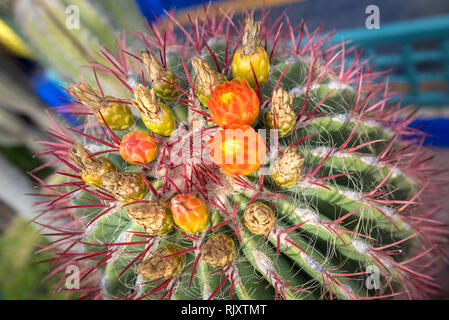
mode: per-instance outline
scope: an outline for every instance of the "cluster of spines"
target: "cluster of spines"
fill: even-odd
[[[214,126],[196,128],[190,120],[196,116],[207,120],[209,115],[198,101],[198,80],[185,57],[200,56],[224,76],[229,72],[242,35],[227,12],[222,19],[215,15],[210,18],[207,7],[204,21],[191,20],[191,34],[168,13],[171,23],[159,30],[150,22],[150,33],[138,33],[152,56],[159,56],[162,68],[173,69],[178,81],[162,80],[180,94],[175,103],[166,102],[174,109],[187,105],[189,118],[177,128],[179,136],[167,141],[162,137],[146,135],[163,145],[153,165],[140,161],[123,162],[112,153],[119,151],[124,134],[113,129],[100,111],[101,126],[94,131],[69,129],[98,148],[89,158],[107,154],[119,171],[131,170],[143,181],[153,199],[169,199],[175,194],[196,193],[213,210],[206,230],[198,234],[178,230],[164,237],[147,233],[125,212],[126,208],[147,201],[139,199],[121,205],[105,186],[88,187],[80,177],[81,169],[70,162],[70,149],[77,141],[58,124],[49,133],[60,142],[44,142],[50,153],[74,172],[58,172],[74,181],[50,184],[40,181],[50,200],[39,204],[48,208],[43,212],[61,225],[46,225],[60,238],[54,244],[66,246],[55,259],[58,272],[67,264],[90,260],[83,272],[83,279],[101,283],[85,295],[121,298],[232,298],[235,292],[240,299],[275,297],[288,299],[328,297],[349,298],[379,298],[405,294],[413,297],[436,293],[438,288],[422,260],[431,261],[444,253],[444,230],[433,216],[440,208],[427,192],[438,187],[437,170],[427,163],[431,160],[418,158],[421,146],[402,142],[402,136],[413,134],[419,138],[419,133],[406,127],[412,117],[399,118],[406,110],[398,105],[386,107],[391,95],[386,86],[371,81],[378,76],[358,55],[351,65],[345,65],[345,43],[324,47],[328,37],[320,37],[320,29],[310,34],[304,24],[299,25],[298,41],[286,14],[281,15],[271,27],[268,23],[270,14],[263,14],[260,32],[272,69],[270,76],[263,85],[254,76],[254,88],[260,101],[260,115],[275,114],[267,119],[275,129],[282,120],[280,113],[268,110],[283,89],[294,98],[278,100],[296,112],[295,123],[279,141],[279,155],[274,155],[277,164],[294,149],[301,167],[292,183],[279,182],[268,175],[269,169],[263,167],[250,175],[226,178],[201,162],[178,164],[166,160],[172,149],[182,143],[189,149],[189,136],[208,133]],[[185,256],[184,267],[173,276],[159,281],[148,281],[136,275],[136,267],[154,256],[157,249],[176,242],[180,251],[167,253],[166,258]],[[205,241],[211,234],[230,234],[239,247],[234,258],[223,267],[213,270],[199,258]],[[134,94],[137,83],[127,63],[108,52],[104,53],[112,66],[94,66],[94,74],[98,69],[113,74]],[[379,267],[386,284],[380,294],[371,296],[363,286],[366,267],[372,265]],[[258,233],[245,218],[256,207],[267,225],[267,230]],[[405,244],[414,241],[419,251],[407,260],[396,260]],[[105,103],[121,103],[130,105],[135,102],[118,99],[106,102],[99,82],[99,99]],[[184,34],[187,43],[180,42],[172,31],[176,24]],[[145,55],[132,54],[122,48],[131,58],[144,62]],[[184,48],[178,52],[166,50],[175,44]],[[287,38],[281,27],[282,17],[287,23]],[[428,211],[419,213],[415,207],[424,205]],[[235,39],[230,38],[230,28],[237,32]],[[255,285],[258,279],[269,286],[266,290],[264,284]],[[345,271],[346,266],[357,271]],[[78,215],[72,219],[74,209]]]

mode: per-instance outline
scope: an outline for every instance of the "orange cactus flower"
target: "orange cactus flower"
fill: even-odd
[[[226,128],[233,124],[248,125],[252,125],[258,116],[260,103],[257,94],[248,83],[246,79],[239,80],[233,79],[215,87],[212,97],[208,99],[207,106],[211,113],[212,121],[221,127]]]
[[[142,163],[148,163],[154,160],[157,154],[158,147],[155,141],[148,133],[141,131],[131,131],[122,138],[120,146],[119,151],[124,160],[131,164]]]
[[[229,176],[248,175],[259,169],[266,154],[266,148],[263,139],[251,126],[245,125],[231,125],[229,128],[218,130],[214,136],[209,142],[211,149],[211,157],[213,162],[223,170],[223,173]]]
[[[183,230],[190,233],[196,233],[204,231],[208,224],[209,214],[208,209],[204,202],[200,199],[191,194],[177,194],[171,201],[171,209],[174,221],[177,226]]]

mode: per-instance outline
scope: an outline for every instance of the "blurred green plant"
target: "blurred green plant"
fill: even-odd
[[[43,132],[50,124],[50,120],[46,108],[44,104],[35,93],[29,84],[19,65],[7,54],[0,51],[0,59],[2,63],[0,70],[0,112],[0,170],[2,174],[0,181],[0,200],[6,203],[19,214],[25,217],[32,217],[34,213],[33,206],[33,200],[24,194],[33,192],[32,185],[26,172],[32,170],[47,160],[43,157],[36,157],[32,155],[42,152],[41,146],[35,142],[44,138]],[[47,169],[44,174],[38,177],[44,178],[52,171]],[[53,118],[59,118],[54,113]]]
[[[24,34],[28,44],[32,48],[37,60],[56,72],[64,81],[80,79],[80,67],[87,66],[97,62],[105,62],[99,51],[104,48],[113,49],[117,44],[116,40],[118,33],[124,30],[143,30],[143,20],[135,1],[81,0],[41,0],[37,1],[15,0],[11,6],[14,16],[15,29]],[[106,92],[110,91],[123,90],[123,87],[115,77],[110,76],[102,79],[102,84]],[[92,72],[86,72],[83,76],[88,83],[92,84],[96,81]]]
[[[24,172],[30,171],[43,164],[44,162],[39,158],[34,157],[32,153],[28,147],[24,145],[12,145],[10,146],[0,145],[0,152],[6,160],[7,160],[20,170]],[[51,174],[53,170],[50,168],[46,168],[35,173],[36,176],[42,179],[44,179]],[[30,176],[30,180],[32,179]]]
[[[0,171],[2,172],[0,200],[6,203],[19,214],[27,218],[34,215],[33,200],[24,194],[33,192],[32,185],[26,172],[30,171],[43,163],[45,158],[32,156],[42,152],[41,146],[35,142],[44,138],[43,132],[50,124],[45,105],[34,92],[20,68],[9,55],[0,51],[0,59],[2,63],[0,70],[0,112]],[[38,176],[43,179],[53,170],[47,169],[43,175]],[[53,117],[58,118],[54,113]]]
[[[39,151],[34,140],[43,138],[42,130],[48,127],[50,123],[46,110],[45,104],[39,98],[27,80],[26,74],[24,74],[23,69],[11,56],[4,52],[0,51],[0,59],[2,62],[2,68],[0,68],[0,95],[2,98],[0,101],[0,145],[14,145],[23,144],[35,151]]]
[[[35,227],[19,217],[16,217],[10,224],[0,239],[0,289],[3,299],[63,299],[68,294],[65,292],[52,293],[57,284],[57,279],[50,278],[48,281],[42,281],[42,274],[46,272],[51,263],[36,263],[42,260],[50,259],[53,255],[49,252],[45,252],[35,256],[36,245],[48,245],[46,238],[39,234]]]

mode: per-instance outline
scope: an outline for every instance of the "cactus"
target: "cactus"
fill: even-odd
[[[346,53],[356,51],[342,43],[330,45],[319,29],[310,34],[304,23],[296,29],[284,13],[272,25],[264,14],[258,23],[251,15],[244,17],[245,25],[241,29],[226,15],[222,17],[207,8],[203,15],[192,20],[189,31],[180,25],[170,12],[165,23],[151,24],[148,33],[135,34],[147,44],[127,56],[138,68],[132,81],[122,74],[115,74],[135,99],[112,95],[141,115],[130,130],[117,130],[82,110],[92,109],[92,100],[79,101],[80,117],[86,121],[84,129],[64,128],[55,123],[48,132],[60,142],[47,144],[47,153],[66,166],[57,183],[41,182],[45,199],[41,204],[52,221],[62,221],[63,225],[41,224],[61,237],[63,247],[54,260],[55,274],[69,264],[79,265],[81,269],[83,298],[146,299],[341,299],[428,298],[439,292],[435,274],[447,244],[438,193],[444,185],[427,149],[422,146],[422,133],[407,126],[413,117],[412,109],[391,102],[392,97],[385,82],[373,81],[380,75],[356,53],[354,62],[348,63]],[[114,170],[93,172],[102,178],[95,184],[82,176],[83,170],[91,173],[95,164],[102,167],[104,157],[114,164]],[[380,281],[376,291],[366,283],[372,270],[377,270]],[[97,91],[102,92],[100,76]]]

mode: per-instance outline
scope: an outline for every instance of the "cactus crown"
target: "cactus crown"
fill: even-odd
[[[257,23],[251,15],[247,16],[243,33],[230,16],[212,13],[207,6],[204,15],[193,19],[188,32],[169,12],[166,23],[150,24],[150,32],[135,32],[142,46],[133,53],[122,44],[116,55],[112,49],[102,52],[109,63],[93,65],[98,92],[86,83],[71,86],[68,91],[80,102],[72,108],[86,122],[82,129],[66,129],[56,123],[48,132],[58,141],[44,142],[46,154],[53,155],[61,167],[50,182],[41,181],[47,222],[39,222],[58,234],[65,248],[56,253],[54,268],[75,263],[82,268],[82,289],[86,298],[167,299],[307,299],[326,298],[353,299],[401,297],[428,297],[435,292],[434,265],[445,251],[446,239],[442,239],[438,195],[443,183],[435,177],[438,173],[420,143],[423,135],[408,126],[412,118],[409,108],[394,102],[385,82],[374,81],[379,75],[358,54],[352,64],[346,61],[346,53],[357,50],[345,48],[345,43],[330,45],[320,29],[310,33],[303,22],[297,35],[285,12],[271,25],[265,13]],[[85,114],[85,107],[95,111],[103,105],[102,75],[115,77],[130,93],[115,100],[133,111],[111,108],[107,117],[95,118]],[[114,170],[100,171],[100,181],[90,186],[80,174],[84,170],[95,171],[95,164],[101,157],[114,164]],[[377,291],[366,285],[366,274],[375,269],[380,273],[380,286]],[[136,118],[127,126],[110,126],[126,116]],[[218,158],[226,152],[229,156],[228,162],[220,163]],[[244,56],[234,57],[241,48]],[[238,128],[241,136],[231,136]],[[152,82],[145,81],[146,70]]]

